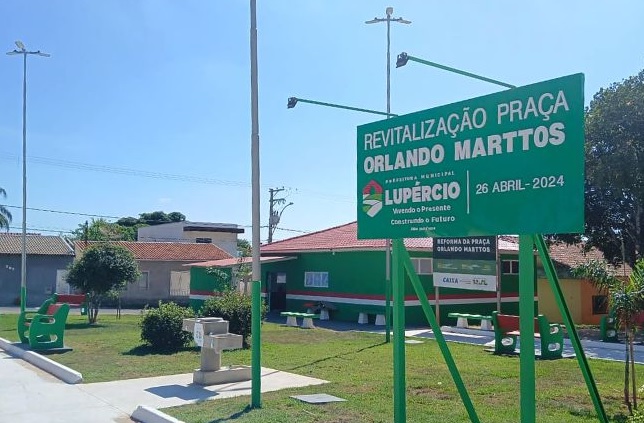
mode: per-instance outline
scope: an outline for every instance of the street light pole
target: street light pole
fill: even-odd
[[[391,62],[390,53],[390,34],[391,22],[396,22],[404,24],[411,24],[411,21],[406,20],[401,17],[396,18],[392,18],[393,12],[393,7],[386,7],[386,18],[375,18],[364,23],[369,24],[386,22],[387,26],[387,63],[386,88],[387,118],[391,118],[390,109],[390,66]],[[386,343],[390,342],[390,327],[391,329],[390,318],[391,314],[390,310],[390,291],[391,269],[391,239],[386,239],[385,242],[386,259],[385,263],[386,269],[385,306]]]
[[[251,332],[252,336],[251,379],[251,408],[261,408],[261,278],[260,249],[260,158],[258,105],[258,75],[257,52],[257,13],[256,0],[250,0],[250,30],[251,98],[251,180],[252,192],[251,199],[252,233],[252,306],[251,312],[252,320]]]
[[[26,257],[27,253],[26,242],[26,214],[27,182],[26,159],[26,117],[27,69],[27,55],[36,55],[46,57],[51,57],[46,53],[42,53],[40,50],[36,51],[27,51],[24,45],[21,41],[14,42],[18,48],[6,53],[9,55],[23,55],[23,110],[22,165],[22,244],[21,267],[21,279],[20,302],[21,312],[24,312],[26,307]]]

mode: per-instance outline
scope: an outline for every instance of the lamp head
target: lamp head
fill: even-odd
[[[296,106],[298,99],[295,97],[290,97],[288,98],[287,107],[289,109],[293,108]]]
[[[406,52],[402,52],[397,56],[396,65],[397,69],[399,67],[405,66],[409,60],[408,55]]]
[[[393,7],[387,7],[386,10],[386,15],[389,16],[393,15]]]
[[[23,43],[19,40],[15,41],[16,46],[21,50],[25,50],[25,47]]]

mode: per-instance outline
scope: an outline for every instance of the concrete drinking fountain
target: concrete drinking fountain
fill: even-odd
[[[205,318],[193,318],[183,319],[183,330],[193,333],[194,341],[201,347],[200,368],[193,371],[193,383],[201,385],[213,385],[251,380],[251,368],[247,366],[228,366],[221,368],[221,351],[242,348],[243,342],[243,336],[228,332],[229,322],[217,317],[207,317]]]

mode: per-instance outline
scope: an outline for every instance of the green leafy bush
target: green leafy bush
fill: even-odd
[[[229,322],[229,332],[232,333],[242,335],[244,348],[248,348],[248,338],[251,333],[251,327],[252,323],[251,312],[252,302],[250,296],[235,290],[226,290],[219,296],[210,298],[205,301],[200,313],[204,317],[220,317]],[[261,319],[265,318],[266,310],[265,305],[262,301]]]
[[[140,322],[141,332],[141,340],[152,347],[161,351],[176,351],[188,345],[192,339],[192,334],[182,330],[183,319],[195,316],[190,308],[180,306],[172,302],[163,303],[160,300],[158,308],[154,308],[146,309]]]
[[[635,409],[632,416],[629,416],[627,422],[630,423],[644,423],[644,413],[641,412],[636,409]]]

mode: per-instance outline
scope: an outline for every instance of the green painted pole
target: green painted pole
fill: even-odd
[[[251,329],[252,339],[251,376],[251,408],[261,408],[261,281],[252,281],[252,303],[251,307],[252,323]]]
[[[519,235],[519,305],[520,353],[520,395],[521,423],[535,423],[535,360],[534,337],[534,292],[534,270],[533,237],[529,235]]]
[[[385,281],[385,328],[386,332],[385,337],[385,342],[390,344],[391,332],[391,290],[392,286],[390,276],[390,274]],[[385,254],[390,254],[387,250]]]
[[[401,260],[402,250],[404,250],[404,245],[401,239],[393,240],[392,262],[393,276],[392,280],[394,308],[393,306],[394,339],[393,348],[394,370],[394,423],[406,423],[406,388],[405,365],[405,311],[404,307],[405,287],[405,277],[404,268]]]
[[[411,259],[407,251],[403,248],[402,260],[423,310],[429,322],[444,359],[467,411],[471,422],[476,423],[480,422],[472,402],[452,356],[448,347],[437,320],[432,310],[421,282],[412,264]]]
[[[516,88],[516,86],[511,84],[496,80],[472,73],[455,68],[443,65],[437,63],[422,59],[409,55],[407,55],[407,59],[412,61],[430,66],[465,76],[494,84],[508,88]]]
[[[383,112],[373,110],[342,105],[317,101],[291,97],[297,101],[295,102],[300,102],[329,107],[338,108],[342,109],[367,113],[386,116],[390,116],[394,117],[399,115]]]
[[[604,408],[588,362],[581,345],[580,340],[573,322],[562,292],[554,266],[550,258],[547,247],[543,238],[541,235],[534,235],[534,242],[537,246],[538,251],[551,288],[565,324],[581,370],[600,422],[604,423],[608,423],[608,419]]]
[[[21,313],[24,313],[25,312],[26,304],[26,287],[24,286],[22,286],[20,290],[20,307]]]

